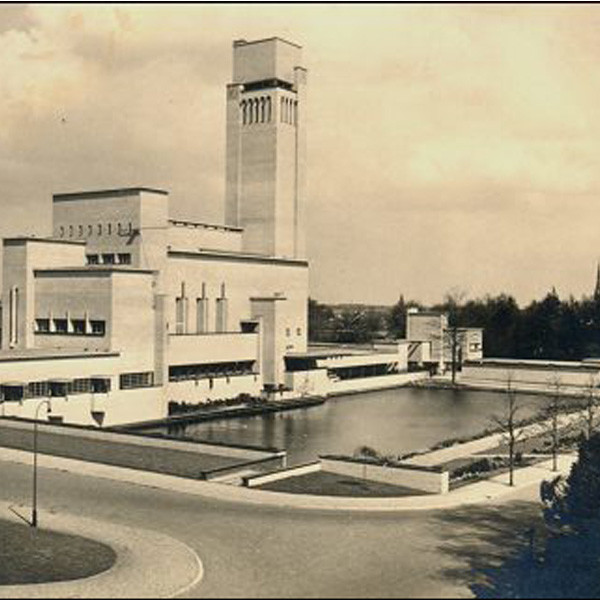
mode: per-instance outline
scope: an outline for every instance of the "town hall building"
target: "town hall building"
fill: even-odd
[[[225,224],[213,224],[170,219],[168,191],[143,187],[59,193],[52,197],[52,237],[17,237],[3,240],[2,323],[2,348],[0,352],[0,415],[33,418],[42,399],[51,399],[51,412],[46,416],[54,421],[102,426],[165,418],[171,401],[198,404],[220,399],[329,393],[336,383],[340,391],[357,388],[356,382],[342,382],[358,372],[371,374],[370,387],[397,385],[394,377],[406,368],[406,345],[394,344],[382,352],[310,351],[307,347],[308,266],[305,237],[306,182],[306,75],[300,46],[277,37],[253,41],[238,40],[233,43],[233,81],[227,87]]]

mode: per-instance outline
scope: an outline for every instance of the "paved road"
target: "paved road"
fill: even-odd
[[[248,596],[253,597],[399,597],[467,597],[471,595],[468,587],[478,566],[487,564],[515,544],[515,534],[538,510],[532,500],[537,492],[535,488],[516,493],[510,502],[499,505],[445,511],[390,514],[321,512],[261,507],[222,502],[189,495],[41,468],[39,477],[40,507],[128,526],[151,529],[183,541],[196,550],[203,560],[206,575],[200,584],[189,592],[188,597]],[[30,471],[26,466],[0,461],[0,499],[15,502],[28,502],[30,497]]]

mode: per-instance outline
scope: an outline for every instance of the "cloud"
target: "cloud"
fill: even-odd
[[[232,39],[280,35],[302,43],[309,72],[309,246],[313,262],[312,293],[322,299],[392,301],[401,288],[425,300],[437,300],[447,288],[463,281],[482,294],[501,283],[524,300],[539,291],[525,268],[545,267],[540,279],[578,294],[590,286],[585,270],[570,267],[594,262],[596,235],[588,223],[597,221],[595,199],[600,191],[600,116],[597,109],[600,88],[598,27],[600,11],[596,6],[460,5],[289,5],[63,5],[38,3],[25,8],[0,7],[0,54],[4,71],[0,83],[0,170],[4,216],[0,232],[49,227],[34,216],[48,215],[51,192],[121,185],[154,185],[171,189],[174,215],[221,220],[224,185],[224,88],[230,77]],[[548,236],[561,242],[560,257],[547,249]]]

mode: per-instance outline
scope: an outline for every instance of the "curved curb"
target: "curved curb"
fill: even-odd
[[[199,584],[202,580],[204,576],[204,567],[202,562],[199,556],[193,549],[186,545],[185,546],[192,556],[196,563],[197,569],[197,573],[195,578],[187,584],[178,590],[173,593],[164,597],[168,598],[176,598],[185,594],[191,590]]]
[[[57,514],[45,511],[40,513],[40,521],[43,527],[58,532],[78,535],[104,543],[113,548],[117,555],[116,563],[107,570],[89,577],[67,581],[0,586],[0,598],[63,598],[68,597],[91,598],[154,598],[159,597],[174,598],[187,592],[200,583],[205,572],[200,558],[194,550],[185,544],[171,537],[154,531],[135,529],[64,514]],[[0,510],[8,508],[8,504],[0,502]],[[182,586],[181,581],[187,582]]]
[[[515,470],[516,486],[510,487],[505,483],[506,475],[500,475],[488,480],[473,483],[444,495],[392,498],[357,498],[309,495],[266,491],[189,479],[174,476],[44,455],[42,467],[57,469],[85,476],[96,477],[168,491],[190,494],[221,501],[273,507],[313,510],[380,512],[398,512],[448,509],[466,505],[485,503],[500,499],[526,486],[538,484],[544,479],[557,475],[550,470],[551,460]],[[0,460],[29,464],[30,453],[0,447]],[[567,472],[576,456],[564,455],[559,458],[560,472]]]

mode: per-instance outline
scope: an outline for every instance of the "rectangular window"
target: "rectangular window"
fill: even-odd
[[[68,324],[67,319],[54,319],[53,321],[54,325],[54,329],[56,333],[64,334],[68,333]]]
[[[102,254],[102,260],[103,264],[115,264],[115,255],[111,253],[105,253],[107,254]]]
[[[176,301],[176,334],[182,334],[187,333],[187,298],[182,297],[178,297],[175,301]]]
[[[85,326],[85,320],[81,319],[72,319],[71,321],[72,329],[72,333],[76,335],[83,335],[86,333]]]
[[[20,385],[6,385],[1,387],[2,393],[3,398],[5,402],[14,402],[23,400],[24,396],[24,387]]]
[[[50,332],[50,319],[36,319],[36,332],[41,333],[46,333]]]
[[[42,381],[38,382],[30,382],[27,389],[28,397],[32,398],[39,397],[48,397],[50,394],[50,387],[48,381]]]
[[[227,331],[227,322],[228,303],[226,298],[216,298],[216,332],[220,332],[222,333]]]
[[[79,378],[75,379],[67,384],[67,395],[76,394],[89,393],[91,390],[91,383],[89,378]]]
[[[119,253],[118,256],[118,260],[119,264],[130,265],[131,263],[131,254],[129,253]]]
[[[87,263],[90,265],[95,265],[99,264],[99,256],[96,254],[91,254],[87,255]]]
[[[120,375],[120,389],[130,389],[150,387],[154,384],[154,372],[140,372],[138,373],[127,373]]]
[[[198,298],[197,301],[197,328],[196,326],[197,333],[206,333],[208,330],[208,311],[209,303],[207,298]]]
[[[91,378],[91,391],[94,393],[106,393],[110,392],[111,386],[111,380],[108,378],[100,377]]]
[[[67,391],[69,382],[65,381],[49,381],[50,392],[50,396],[55,397],[64,397],[67,395]]]
[[[302,329],[298,327],[296,331],[297,335],[297,336],[301,336],[302,334]]]
[[[97,336],[104,336],[106,331],[105,320],[91,320],[90,322],[91,334]]]
[[[173,366],[169,367],[169,380],[174,381],[197,380],[216,377],[228,377],[240,375],[247,375],[255,373],[255,361],[236,361],[216,363],[203,363]]]

